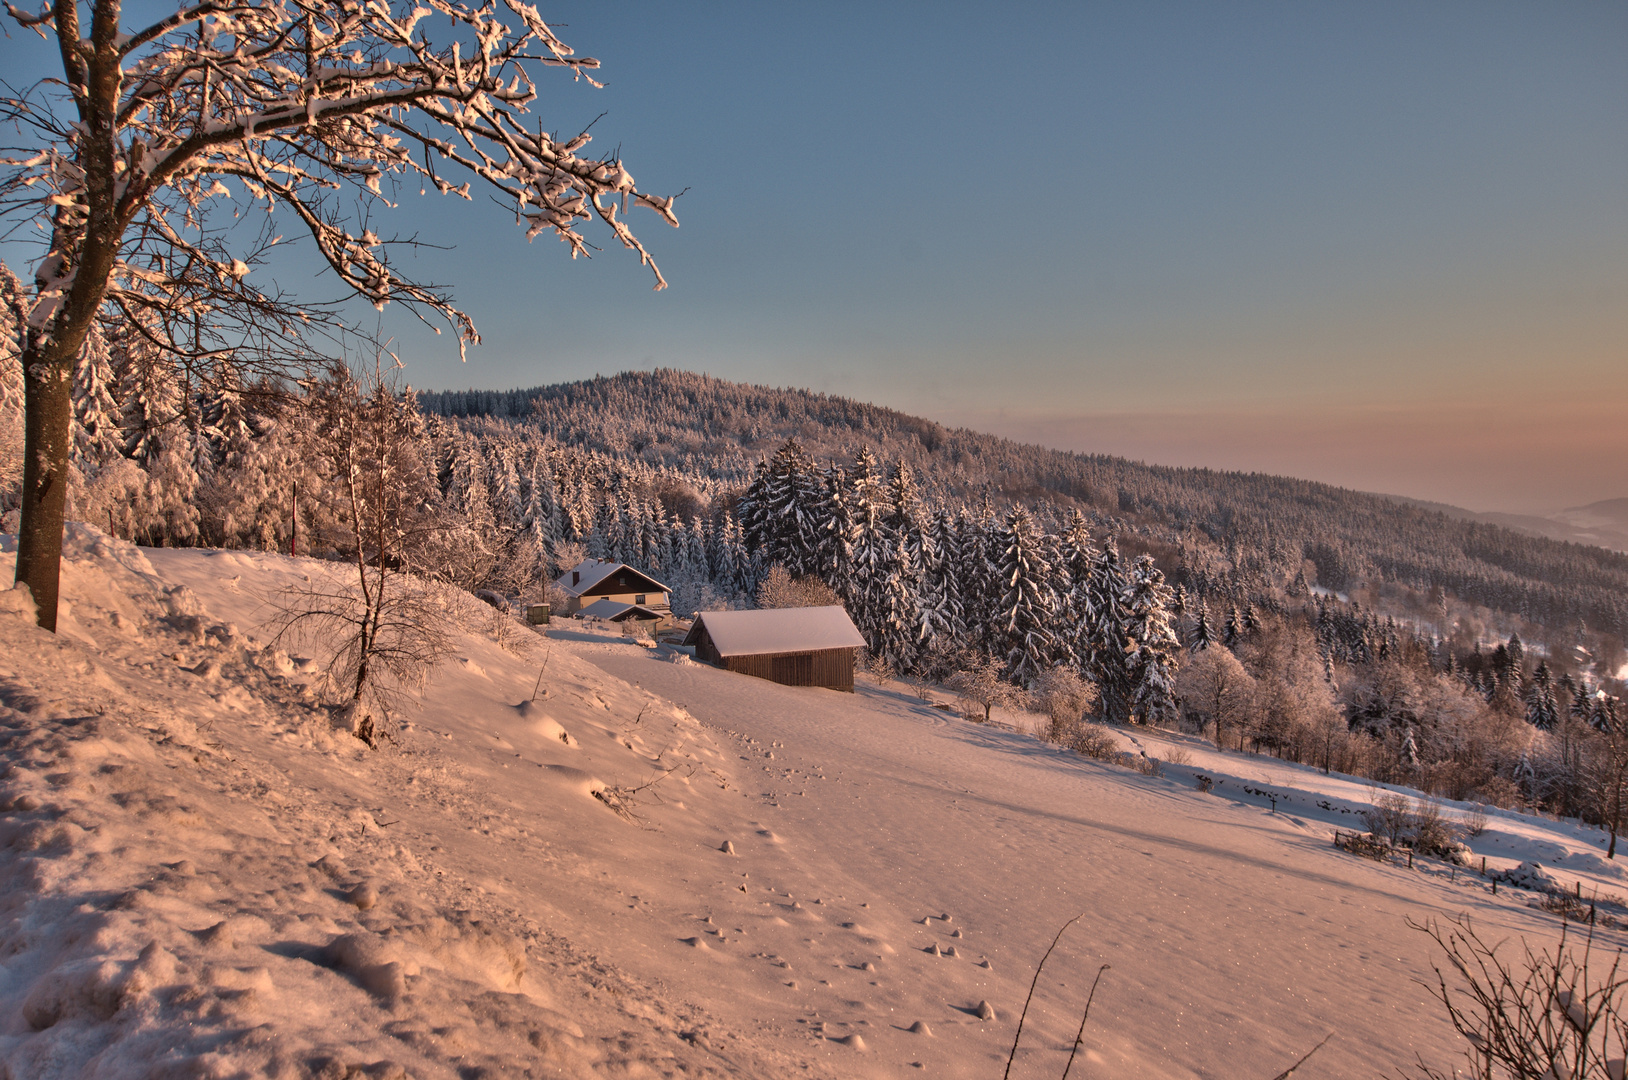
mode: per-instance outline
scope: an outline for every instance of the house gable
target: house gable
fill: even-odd
[[[670,587],[648,575],[626,564],[588,560],[562,574],[555,584],[574,599],[597,598],[621,598],[628,602],[663,608],[667,607]]]

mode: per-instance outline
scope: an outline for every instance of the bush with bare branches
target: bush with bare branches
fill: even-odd
[[[1565,925],[1553,949],[1536,949],[1523,941],[1518,956],[1511,957],[1503,942],[1489,943],[1477,933],[1466,915],[1444,925],[1433,920],[1410,926],[1428,935],[1445,954],[1446,965],[1436,964],[1433,996],[1442,1003],[1454,1028],[1469,1041],[1470,1075],[1483,1080],[1624,1080],[1624,1061],[1628,1054],[1628,974],[1621,949],[1600,957],[1591,931],[1576,952]],[[1428,1080],[1445,1080],[1451,1074],[1440,1072],[1420,1061],[1418,1075]]]

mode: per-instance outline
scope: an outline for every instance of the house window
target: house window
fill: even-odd
[[[641,606],[646,604],[646,594],[636,594],[634,603]]]

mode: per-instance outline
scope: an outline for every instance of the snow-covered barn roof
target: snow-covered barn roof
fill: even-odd
[[[595,618],[610,621],[623,621],[627,619],[641,619],[658,620],[662,618],[661,613],[644,606],[602,598],[584,607],[576,614],[580,617]]]
[[[581,596],[599,586],[609,578],[621,571],[632,580],[622,589],[622,582],[618,582],[619,590],[631,592],[671,592],[670,587],[627,564],[588,559],[562,574],[556,584],[571,595]]]
[[[779,654],[865,646],[866,642],[842,606],[812,607],[708,612],[698,613],[685,641],[686,645],[695,644],[704,628],[720,656]]]

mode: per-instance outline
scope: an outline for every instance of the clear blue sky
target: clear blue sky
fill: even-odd
[[[605,90],[546,77],[537,111],[550,129],[573,131],[603,112],[594,149],[619,145],[640,186],[663,194],[686,188],[675,232],[644,211],[632,219],[673,285],[657,294],[634,258],[610,248],[585,265],[548,238],[527,245],[509,213],[485,200],[405,199],[394,224],[454,249],[420,254],[425,276],[451,283],[486,339],[460,367],[453,345],[387,316],[415,385],[509,388],[660,365],[842,394],[1034,441],[1167,463],[1260,469],[1496,510],[1557,508],[1628,493],[1628,3],[1600,3],[581,4],[542,3],[567,43],[602,60]],[[7,70],[44,45],[14,29],[0,56]]]

